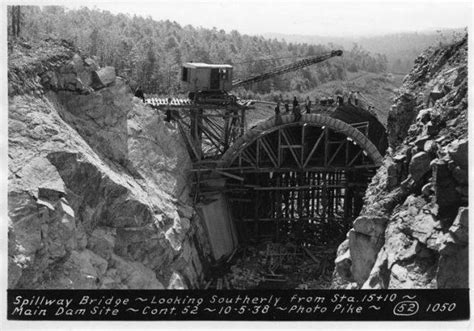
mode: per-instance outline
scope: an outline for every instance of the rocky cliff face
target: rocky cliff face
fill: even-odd
[[[468,288],[468,136],[467,113],[467,37],[460,41],[437,49],[430,49],[417,58],[413,70],[405,79],[402,87],[396,97],[388,118],[388,131],[390,147],[382,165],[373,179],[366,192],[364,208],[348,234],[347,240],[339,247],[336,263],[337,278],[344,278],[346,288]]]
[[[157,288],[196,288],[201,282],[210,251],[203,225],[192,209],[186,178],[186,170],[190,165],[185,146],[176,128],[163,121],[158,114],[134,98],[127,84],[116,75],[113,67],[99,68],[94,59],[82,57],[73,46],[65,42],[50,40],[34,44],[17,45],[9,58],[9,183],[8,191],[9,288]]]

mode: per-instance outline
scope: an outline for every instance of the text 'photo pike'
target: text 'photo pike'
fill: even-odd
[[[347,1],[256,1],[226,2],[215,0],[111,3],[99,1],[95,3],[44,5],[1,4],[6,18],[5,101],[3,158],[8,177],[5,187],[5,261],[6,329],[12,321],[57,320],[158,321],[162,320],[333,321],[470,321],[469,284],[468,33],[474,8],[470,1],[407,2]]]

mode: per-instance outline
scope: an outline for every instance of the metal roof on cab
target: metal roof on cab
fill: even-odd
[[[232,67],[231,65],[227,64],[212,64],[193,62],[188,62],[183,64],[183,66],[190,68],[222,68],[231,69]]]

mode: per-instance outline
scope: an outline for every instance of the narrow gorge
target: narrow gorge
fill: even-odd
[[[117,75],[114,68],[82,53],[72,44],[62,40],[51,39],[42,41],[16,43],[8,60],[8,287],[20,289],[203,289],[218,264],[212,245],[219,233],[210,229],[201,210],[194,205],[192,194],[191,160],[186,142],[175,123],[165,121],[165,116],[135,97],[127,82]],[[326,267],[332,276],[325,288],[364,289],[435,288],[468,288],[468,191],[467,36],[460,41],[427,50],[416,59],[415,64],[394,97],[386,125],[389,147],[365,194],[361,213],[354,221],[346,239],[338,247],[334,265]]]

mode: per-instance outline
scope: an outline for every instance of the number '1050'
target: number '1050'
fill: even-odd
[[[449,312],[453,311],[456,307],[456,303],[447,303],[439,304],[441,303],[431,304],[431,303],[427,306],[426,311],[429,312],[440,312],[449,311]]]

